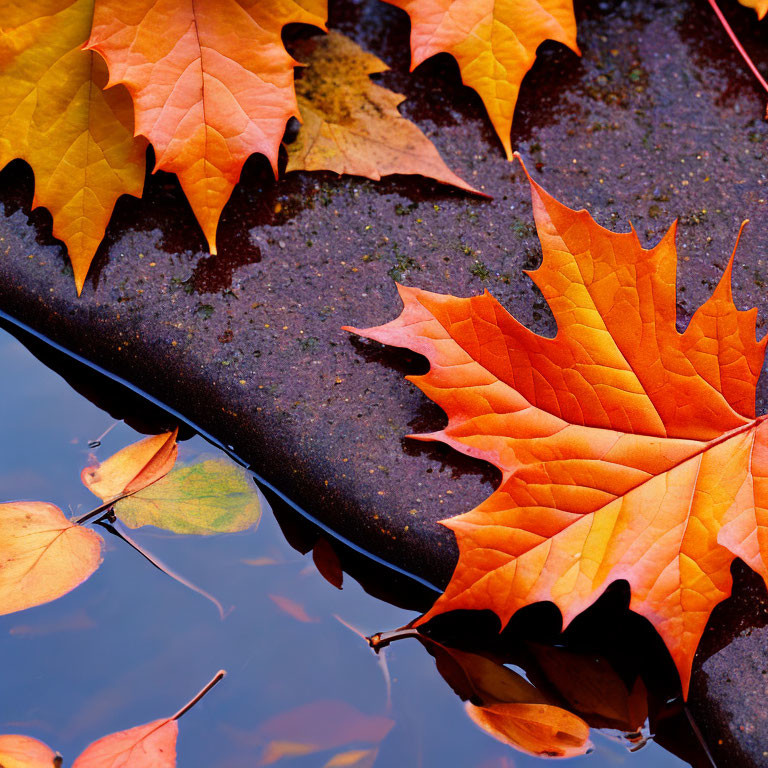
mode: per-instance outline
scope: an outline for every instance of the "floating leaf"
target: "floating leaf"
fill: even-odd
[[[176,440],[178,429],[174,431],[148,437],[123,448],[102,463],[85,468],[81,474],[82,483],[105,502],[137,491],[153,483],[168,473],[175,463],[178,451]]]
[[[0,614],[7,614],[51,601],[67,593],[84,581],[97,569],[101,561],[101,539],[95,532],[71,523],[57,506],[41,502],[13,502],[0,505]]]
[[[227,674],[221,669],[191,700],[172,716],[108,735],[90,744],[75,761],[72,768],[176,768],[176,745],[178,734],[178,720],[198,702]]]
[[[119,501],[115,506],[115,513],[130,529],[150,525],[180,534],[208,535],[217,533],[242,531],[257,525],[262,514],[257,488],[251,475],[244,469],[228,459],[210,458],[187,465],[179,465],[164,477],[151,485]]]
[[[447,167],[434,146],[415,124],[404,118],[398,111],[398,105],[406,98],[372,82],[368,75],[388,71],[388,66],[343,35],[332,30],[327,36],[314,38],[297,46],[297,54],[308,66],[296,84],[296,92],[303,123],[294,142],[287,145],[288,161],[286,171],[305,170],[329,170],[341,174],[361,175],[376,180],[390,174],[418,174],[470,191],[477,192]]]
[[[75,761],[72,768],[174,768],[176,764],[176,745],[178,734],[178,724],[175,719],[166,718],[108,735],[96,741],[86,748]]]
[[[21,735],[6,734],[8,735],[0,735],[0,768],[58,768],[61,764],[61,759],[45,744],[33,738]]]

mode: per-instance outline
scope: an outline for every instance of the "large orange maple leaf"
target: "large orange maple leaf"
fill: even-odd
[[[132,0],[95,0],[93,26],[87,48],[98,52],[106,59],[110,76],[108,86],[123,82],[133,98],[136,112],[136,133],[147,137],[156,151],[156,168],[176,173],[212,251],[216,254],[216,231],[220,214],[240,176],[244,162],[253,153],[265,154],[277,175],[278,153],[288,119],[299,116],[294,89],[293,69],[298,63],[285,51],[280,34],[285,24],[304,23],[325,28],[327,0]]]
[[[446,429],[416,438],[443,441],[465,454],[494,463],[502,472],[501,486],[484,502],[467,513],[441,522],[456,533],[460,558],[447,589],[421,621],[452,609],[491,609],[505,625],[519,608],[538,601],[553,601],[569,623],[615,580],[626,579],[631,587],[631,609],[650,619],[674,657],[686,696],[694,654],[712,609],[732,592],[731,562],[738,556],[768,581],[768,424],[754,413],[756,387],[767,343],[755,339],[756,310],[737,311],[730,286],[732,259],[712,297],[697,311],[683,334],[676,330],[676,272],[675,227],[651,250],[642,249],[635,232],[618,235],[597,225],[587,212],[567,209],[531,180],[534,213],[543,252],[542,266],[530,274],[551,307],[559,329],[554,338],[541,337],[521,325],[489,294],[462,299],[399,286],[405,308],[399,318],[385,325],[355,333],[421,353],[432,364],[427,375],[408,377],[449,415]]]
[[[479,94],[509,159],[513,157],[510,136],[514,110],[522,81],[534,63],[538,47],[547,39],[562,43],[578,54],[573,0],[384,0],[407,12],[411,19],[412,69],[427,59],[441,52],[452,54],[459,66],[463,82]]]

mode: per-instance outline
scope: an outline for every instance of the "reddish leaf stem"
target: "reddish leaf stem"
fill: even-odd
[[[737,50],[744,60],[765,91],[768,92],[768,84],[757,68],[749,55],[743,47],[735,33],[721,11],[715,0],[708,0],[709,3]]]
[[[226,676],[226,671],[221,668],[216,674],[192,699],[170,718],[170,720],[177,720],[181,717],[194,706],[222,679]]]

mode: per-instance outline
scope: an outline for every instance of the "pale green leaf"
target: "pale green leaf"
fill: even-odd
[[[216,457],[199,460],[189,465],[178,465],[164,477],[146,488],[119,501],[115,506],[115,513],[126,526],[133,528],[150,525],[180,534],[208,535],[217,533],[242,531],[257,525],[262,512],[256,486],[250,474],[232,461]]]

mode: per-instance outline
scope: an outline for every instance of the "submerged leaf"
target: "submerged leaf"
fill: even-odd
[[[0,614],[7,614],[51,601],[67,593],[84,581],[97,569],[101,561],[101,539],[95,532],[71,523],[57,506],[41,502],[13,502],[0,505]]]
[[[282,612],[303,623],[313,623],[319,620],[310,616],[303,605],[289,598],[279,595],[271,594],[267,596]]]
[[[0,738],[0,768],[56,768],[62,764],[59,757],[45,744],[33,738],[21,735],[9,734],[2,734]]]
[[[261,510],[257,488],[251,475],[244,469],[228,459],[210,458],[185,466],[181,465],[150,486],[119,501],[115,506],[115,513],[130,529],[150,525],[180,534],[206,535],[225,532],[238,532],[256,526],[260,520]]]
[[[81,474],[82,483],[105,502],[137,491],[153,483],[168,473],[176,461],[178,450],[176,440],[178,429],[174,431],[148,437],[134,443],[120,450],[102,463],[85,468]]]
[[[335,755],[326,762],[323,768],[372,768],[378,755],[379,750],[375,748],[373,749],[361,749],[344,751]]]
[[[319,700],[273,716],[259,727],[255,735],[259,742],[266,742],[257,765],[263,766],[272,764],[286,757],[305,755],[326,750],[337,749],[355,743],[377,744],[385,738],[394,725],[394,721],[386,717],[361,713],[351,705],[339,700]]]
[[[295,85],[303,124],[294,142],[287,145],[288,161],[286,171],[305,170],[329,170],[341,174],[361,175],[376,180],[390,174],[418,174],[470,191],[477,192],[448,168],[433,145],[415,124],[402,117],[397,107],[406,98],[372,82],[369,75],[386,71],[388,67],[380,60],[343,35],[333,30],[326,36],[311,39],[298,47],[297,55],[309,65]]]
[[[589,726],[577,716],[559,707],[545,704],[499,703],[484,707],[479,707],[467,702],[465,708],[468,715],[476,724],[496,739],[517,749],[537,756],[560,757],[572,757],[586,753],[589,748]]]

